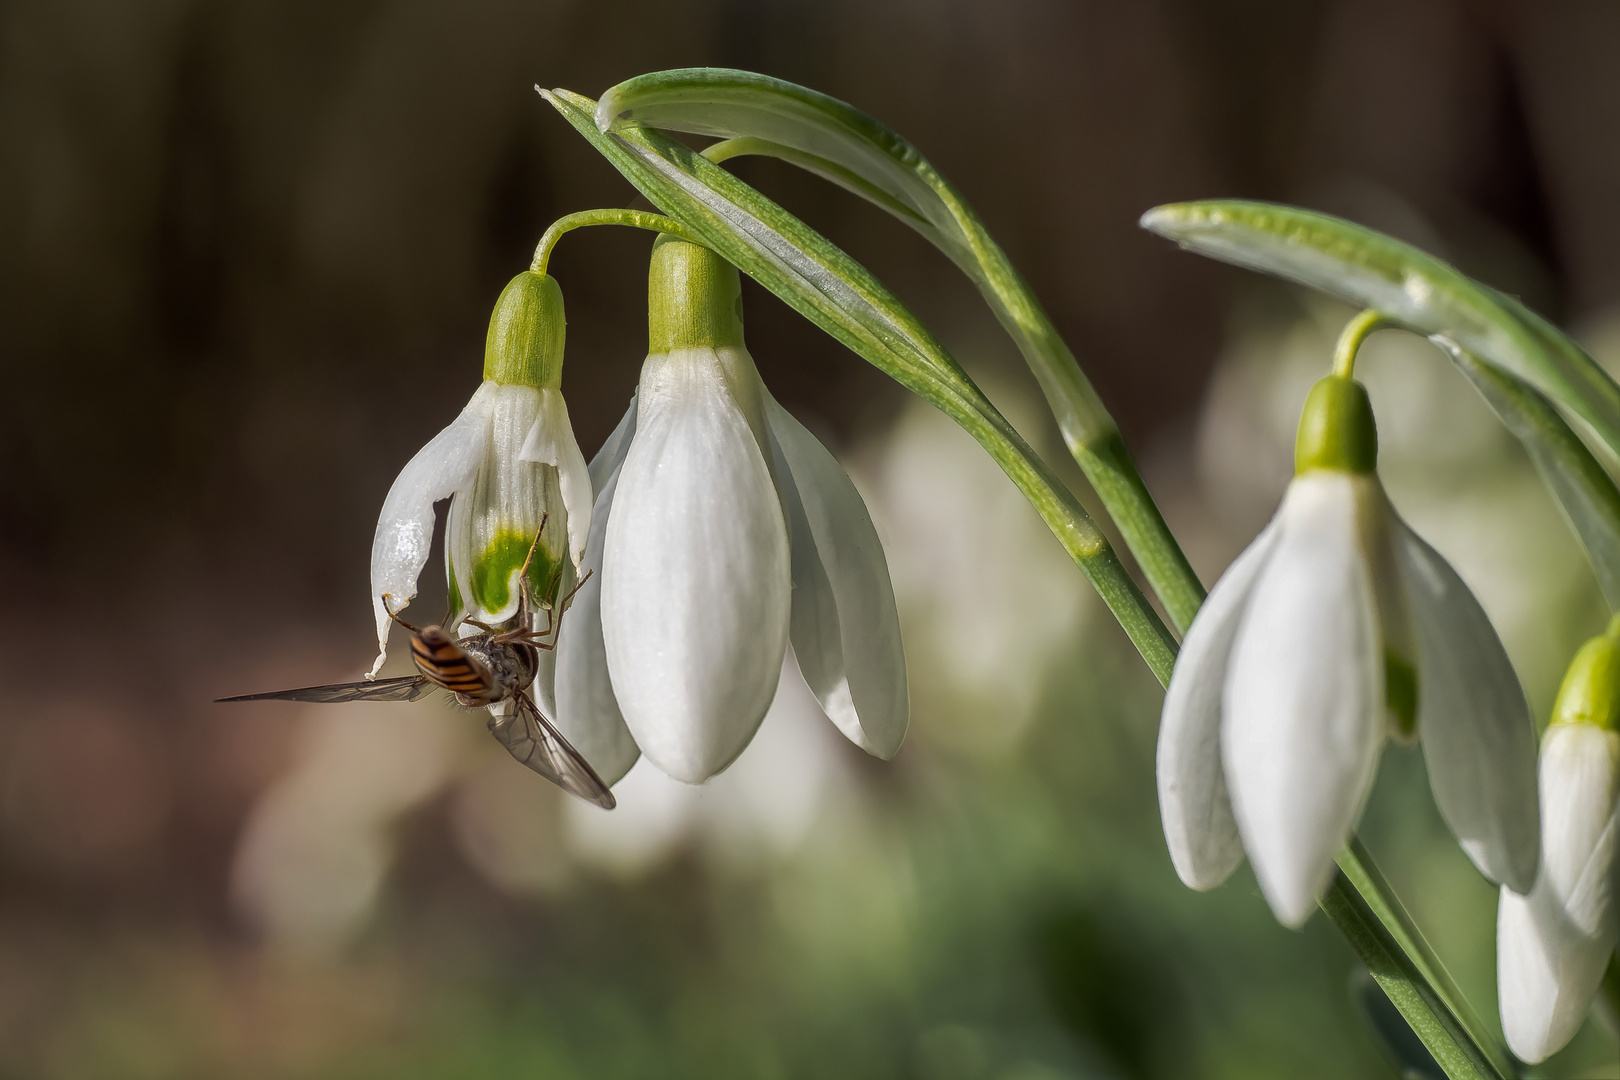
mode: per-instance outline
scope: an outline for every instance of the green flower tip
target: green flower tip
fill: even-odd
[[[1611,621],[1605,634],[1588,640],[1577,653],[1567,671],[1559,690],[1552,714],[1552,724],[1588,723],[1610,731],[1616,730],[1620,720],[1620,616]]]
[[[1375,472],[1377,457],[1377,433],[1370,402],[1365,389],[1353,379],[1331,374],[1318,381],[1310,391],[1302,411],[1296,438],[1295,457],[1297,475],[1317,469],[1364,474]]]
[[[663,354],[682,348],[743,346],[743,322],[739,271],[706,247],[661,234],[654,246],[649,271],[649,354]]]
[[[501,384],[530,386],[539,389],[554,389],[560,387],[565,335],[565,317],[561,290],[553,277],[526,270],[512,279],[501,293],[491,317],[486,342],[484,378]]]

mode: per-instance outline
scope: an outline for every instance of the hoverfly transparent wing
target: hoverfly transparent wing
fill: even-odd
[[[434,684],[422,674],[395,678],[324,685],[217,699],[218,703],[269,700],[286,700],[331,703],[362,701],[414,701],[434,689]]]
[[[542,714],[526,694],[519,692],[513,696],[511,710],[501,715],[490,712],[488,726],[491,733],[518,761],[570,793],[604,809],[614,809],[616,798],[588,762],[580,755]]]

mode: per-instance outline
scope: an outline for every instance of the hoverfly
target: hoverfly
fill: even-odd
[[[585,579],[547,611],[547,625],[542,631],[530,628],[531,595],[527,575],[539,538],[538,533],[519,574],[520,598],[516,614],[496,627],[464,617],[448,628],[431,625],[420,629],[397,617],[385,593],[382,604],[392,620],[412,633],[411,653],[419,675],[308,687],[218,699],[222,702],[285,700],[330,703],[360,701],[413,701],[439,687],[450,692],[458,704],[471,708],[507,705],[500,715],[491,707],[487,729],[518,761],[574,795],[605,809],[613,809],[617,800],[592,767],[540,711],[525,688],[534,681],[539,665],[538,650],[554,650],[563,612]],[[452,633],[466,622],[482,632],[459,640]]]

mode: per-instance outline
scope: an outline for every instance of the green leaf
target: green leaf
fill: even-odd
[[[752,138],[760,143],[748,149],[805,165],[866,198],[872,188],[889,200],[885,206],[957,258],[967,258],[966,236],[934,171],[908,142],[864,112],[827,95],[755,72],[716,68],[690,68],[656,72],[624,81],[605,92],[594,111],[598,128],[606,132],[626,123],[724,138]],[[858,177],[860,186],[848,182]]]
[[[541,93],[606,158],[660,210],[839,341],[945,412],[979,442],[1026,496],[1103,597],[1161,682],[1167,682],[1176,646],[1173,639],[1080,504],[908,309],[858,263],[785,210],[717,165],[662,133],[624,122],[605,134],[595,124],[596,103],[567,90]]]
[[[1395,897],[1359,840],[1354,839],[1338,858],[1340,869],[1320,905],[1337,926],[1378,983],[1451,1080],[1511,1080],[1518,1075],[1513,1063],[1466,1003],[1455,984]]]
[[[1376,311],[1407,328],[1427,336],[1441,335],[1489,364],[1525,382],[1585,420],[1611,448],[1620,454],[1620,386],[1572,341],[1519,302],[1473,280],[1445,262],[1392,237],[1330,215],[1278,204],[1235,200],[1212,200],[1159,206],[1143,215],[1141,225],[1198,253],[1295,281]]]
[[[1520,440],[1585,548],[1601,589],[1611,608],[1620,610],[1620,491],[1596,458],[1545,397],[1523,381],[1483,362],[1447,338],[1436,335],[1432,340],[1448,353],[1513,435]]]
[[[717,149],[719,160],[745,153],[764,153],[801,166],[888,210],[937,246],[972,279],[1034,372],[1072,455],[1082,467],[1178,629],[1185,631],[1203,598],[1203,588],[1174,539],[1124,447],[1116,425],[1032,291],[960,193],[904,138],[855,107],[810,89],[755,73],[728,69],[696,68],[657,72],[622,82],[604,94],[594,113],[599,130],[614,131],[630,123],[729,139]]]

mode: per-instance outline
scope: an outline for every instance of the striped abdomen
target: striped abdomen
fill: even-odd
[[[469,705],[489,704],[507,696],[503,688],[499,688],[488,669],[438,627],[427,627],[412,638],[411,645],[413,659],[418,670],[431,681],[456,695]]]

